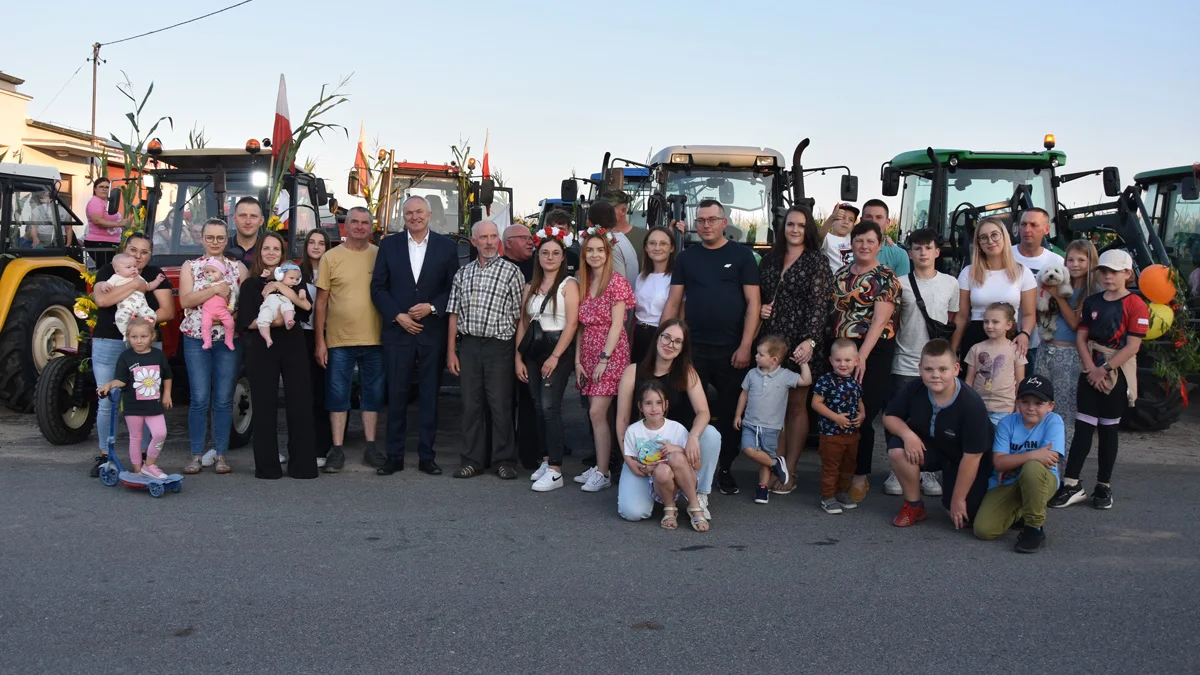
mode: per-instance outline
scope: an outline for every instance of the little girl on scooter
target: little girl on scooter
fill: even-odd
[[[155,464],[167,436],[164,412],[172,407],[171,392],[171,369],[163,352],[152,347],[155,332],[153,315],[133,317],[125,333],[129,348],[120,355],[116,364],[114,380],[99,387],[98,396],[105,397],[114,388],[124,389],[122,400],[129,435],[129,455],[133,471],[149,478],[163,479],[168,476]],[[151,439],[144,466],[141,452],[143,425],[150,429]]]

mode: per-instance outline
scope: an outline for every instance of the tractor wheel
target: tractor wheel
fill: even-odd
[[[67,280],[47,275],[39,275],[23,279],[13,298],[3,329],[0,333],[0,399],[11,409],[21,412],[31,412],[34,407],[34,391],[38,375],[50,360],[58,357],[56,350],[76,347],[79,326],[72,310],[79,292]]]
[[[1183,405],[1181,394],[1176,386],[1164,390],[1163,381],[1149,369],[1138,368],[1138,398],[1134,407],[1127,410],[1122,417],[1121,426],[1125,429],[1144,432],[1165,430],[1180,419]]]
[[[242,448],[251,441],[253,409],[251,403],[249,380],[243,368],[235,382],[232,406],[232,413],[233,421],[229,444],[230,449]]]
[[[79,372],[79,359],[74,356],[64,356],[50,361],[40,375],[35,390],[35,408],[38,426],[46,440],[55,445],[67,445],[79,443],[88,439],[95,422],[98,406],[96,397],[89,392],[84,407],[74,407],[73,402],[76,386],[94,388],[89,374]]]

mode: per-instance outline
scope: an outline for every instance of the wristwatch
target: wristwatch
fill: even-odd
[[[608,360],[610,357],[607,353],[602,351],[600,354],[600,360]]]
[[[435,306],[430,303],[428,303],[430,308],[430,315],[435,317],[438,316],[438,313]]]
[[[807,341],[809,344],[811,349],[815,351],[817,344],[815,340],[816,339],[810,339]]]
[[[1111,364],[1107,362],[1103,364],[1103,368],[1109,373],[1112,373],[1114,369],[1112,365]]]

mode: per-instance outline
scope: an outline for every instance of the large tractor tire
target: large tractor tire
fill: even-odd
[[[1138,398],[1134,407],[1126,411],[1122,418],[1121,426],[1125,429],[1144,432],[1165,430],[1180,419],[1183,405],[1182,397],[1177,386],[1164,389],[1163,381],[1148,368],[1138,368]]]
[[[98,407],[97,399],[90,391],[83,406],[77,408],[73,403],[77,387],[96,389],[91,374],[79,372],[79,359],[74,356],[63,356],[50,361],[42,371],[35,387],[35,408],[38,426],[45,438],[54,445],[67,445],[80,443],[88,439],[95,423]]]
[[[235,382],[232,406],[233,421],[229,445],[232,450],[246,446],[250,442],[252,434],[252,427],[253,409],[251,404],[250,389],[248,377],[243,366]]]
[[[57,350],[63,348],[76,349],[79,328],[73,309],[78,293],[71,283],[61,278],[45,275],[35,275],[23,280],[13,298],[3,329],[0,333],[0,398],[8,408],[21,412],[31,412],[34,407],[34,391],[39,374],[51,360],[59,356]]]

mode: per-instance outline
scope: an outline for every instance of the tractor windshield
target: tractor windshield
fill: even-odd
[[[157,200],[153,215],[155,220],[152,231],[155,254],[196,254],[202,252],[202,228],[207,219],[219,216],[218,201],[211,176],[203,175],[157,175],[161,195]],[[250,176],[229,172],[226,177],[226,191],[222,196],[225,214],[232,214],[237,201],[246,196],[258,197],[262,189],[251,184]],[[237,234],[231,218],[227,218],[230,239]]]
[[[950,218],[961,205],[969,204],[977,209],[980,218],[992,216],[1001,218],[1012,227],[1010,201],[1020,184],[1031,187],[1032,205],[1045,209],[1050,213],[1052,222],[1056,211],[1051,184],[1051,170],[1039,168],[1022,169],[966,168],[960,167],[952,171],[947,168],[947,184],[946,213],[942,214],[943,230],[940,234],[943,238],[948,237]],[[906,178],[903,198],[901,228],[904,233],[927,227],[929,220],[929,206],[932,187],[932,170],[918,175],[910,175]]]
[[[1190,279],[1192,273],[1200,264],[1200,200],[1184,200],[1176,182],[1176,188],[1162,194],[1166,202],[1164,211],[1167,225],[1163,241],[1173,264],[1183,276]],[[1193,296],[1200,293],[1194,284],[1190,291]],[[1152,209],[1152,201],[1147,201],[1147,206]]]
[[[432,231],[442,234],[454,235],[459,233],[461,221],[459,181],[453,177],[440,176],[432,177],[422,176],[404,176],[395,178],[392,204],[388,227],[391,232],[401,232],[404,228],[403,203],[408,197],[421,196],[428,202],[431,213],[429,226]],[[501,194],[498,190],[497,197]]]
[[[693,169],[689,171],[673,169],[668,172],[665,188],[666,196],[681,194],[686,197],[686,218],[689,225],[686,242],[700,241],[692,225],[699,202],[708,199],[715,199],[724,206],[729,222],[726,232],[726,237],[741,243],[766,243],[771,222],[771,207],[775,176],[773,172],[750,170]]]

